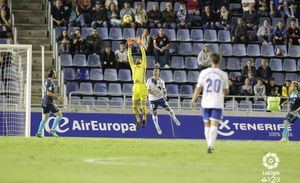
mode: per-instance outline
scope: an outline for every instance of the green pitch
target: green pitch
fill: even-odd
[[[196,140],[164,140],[108,139],[78,138],[45,138],[43,139],[31,138],[0,137],[0,183],[68,183],[176,183],[200,183],[204,182],[215,183],[260,183],[263,176],[262,172],[267,169],[262,165],[262,158],[265,153],[270,152],[274,152],[279,156],[280,162],[276,170],[280,171],[280,180],[284,183],[300,183],[300,178],[299,174],[300,166],[300,143],[292,142],[285,144],[281,144],[277,142],[229,141],[217,141],[216,150],[214,154],[206,154],[206,148],[204,141]]]

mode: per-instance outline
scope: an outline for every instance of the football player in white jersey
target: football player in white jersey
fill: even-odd
[[[219,123],[222,119],[222,113],[224,105],[224,98],[228,91],[229,87],[228,80],[228,76],[226,72],[222,71],[219,67],[221,59],[220,55],[216,53],[213,53],[209,56],[212,63],[211,67],[201,71],[196,88],[195,89],[191,103],[191,108],[196,106],[197,99],[202,90],[202,97],[201,106],[203,109],[203,115],[202,115],[205,127],[204,132],[208,148],[206,153],[212,153],[214,149],[214,145],[217,138],[217,134]]]
[[[147,88],[148,96],[152,110],[152,118],[158,133],[160,136],[162,133],[162,131],[158,123],[158,119],[157,110],[159,106],[163,108],[167,111],[168,111],[174,123],[178,126],[180,126],[180,123],[176,117],[174,112],[169,106],[166,100],[166,94],[167,92],[165,86],[165,82],[160,78],[160,74],[159,65],[156,65],[155,69],[153,71],[153,77],[152,77],[148,79],[146,84]]]

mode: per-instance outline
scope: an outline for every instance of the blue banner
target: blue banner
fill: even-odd
[[[63,137],[102,137],[125,138],[171,138],[194,139],[203,139],[204,137],[203,133],[204,129],[201,116],[183,115],[179,115],[177,116],[181,123],[179,127],[172,123],[171,118],[167,115],[159,115],[159,123],[163,133],[161,136],[158,135],[154,126],[151,115],[148,115],[147,124],[146,128],[141,128],[136,131],[135,124],[135,116],[128,114],[112,114],[78,113],[64,113],[64,117],[57,128],[58,134]],[[241,117],[225,116],[223,121],[220,125],[218,135],[218,139],[229,139],[252,140],[278,140],[281,138],[282,124],[283,118],[255,117]],[[299,121],[296,121],[294,125],[290,128],[290,140],[300,141],[300,126]],[[32,113],[31,136],[35,135],[41,119],[41,113],[36,113]],[[53,122],[55,117],[51,117],[45,128],[48,132]],[[48,136],[49,135],[46,131],[44,135]]]

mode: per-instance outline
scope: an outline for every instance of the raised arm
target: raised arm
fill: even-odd
[[[128,46],[128,58],[130,65],[131,68],[134,64],[134,60],[132,56],[132,49],[133,41],[130,39],[127,40]]]
[[[143,46],[141,42],[141,38],[139,37],[136,38],[136,43],[139,45],[142,57],[141,59],[142,63],[142,64],[146,69],[147,65],[146,52],[144,47]]]

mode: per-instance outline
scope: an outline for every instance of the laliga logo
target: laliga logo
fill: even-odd
[[[277,168],[278,165],[280,161],[279,160],[279,156],[278,158],[277,154],[273,153],[269,153],[271,152],[267,153],[264,157],[263,155],[263,165],[269,170],[271,170]]]
[[[219,135],[226,136],[232,136],[234,133],[234,131],[230,131],[231,129],[228,124],[229,124],[229,120],[224,120],[226,121],[221,121],[219,122],[220,124],[218,132]],[[230,132],[225,132],[219,131],[223,129],[224,129],[224,128]]]
[[[69,123],[69,119],[65,117],[62,117],[61,121],[57,127],[56,126],[56,131],[59,133],[64,133],[70,130],[68,129],[70,128],[63,129],[61,128],[65,126]],[[45,130],[48,132],[49,132],[51,128],[50,125],[50,121],[52,125],[55,119],[55,117],[50,117],[48,121],[45,126]]]

